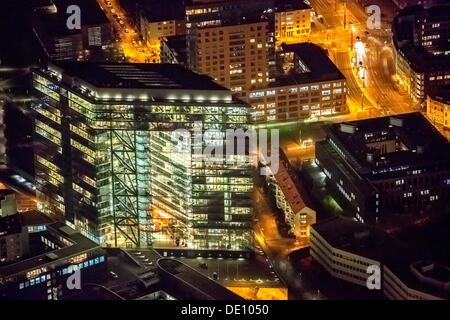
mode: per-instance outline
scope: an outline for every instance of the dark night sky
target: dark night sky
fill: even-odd
[[[37,57],[36,53],[39,52],[39,46],[35,38],[32,33],[31,26],[31,7],[35,1],[31,0],[2,0],[0,3],[0,57],[2,64],[19,65],[26,65],[37,61]]]

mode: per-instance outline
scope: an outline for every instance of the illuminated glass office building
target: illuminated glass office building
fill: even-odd
[[[233,155],[235,162],[209,163],[201,152],[207,145],[224,145],[226,129],[248,128],[249,114],[248,105],[233,97],[228,90],[216,84],[206,77],[194,73],[178,65],[152,64],[99,64],[72,62],[61,62],[32,72],[33,93],[38,98],[33,107],[36,137],[35,158],[37,196],[42,210],[59,215],[66,223],[98,243],[128,247],[181,247],[199,249],[246,251],[249,247],[251,211],[250,194],[253,185],[248,155]],[[184,129],[184,135],[177,134],[176,129]],[[199,141],[197,132],[206,132]]]

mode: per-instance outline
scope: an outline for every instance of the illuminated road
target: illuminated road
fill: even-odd
[[[337,2],[337,7],[335,0],[310,0],[311,4],[316,13],[324,18],[320,22],[316,15],[313,19],[315,25],[314,32],[310,38],[311,42],[318,43],[328,50],[331,58],[346,77],[348,85],[348,103],[350,111],[348,120],[360,119],[416,111],[420,110],[418,104],[413,102],[406,93],[399,90],[393,78],[395,68],[393,50],[391,43],[390,25],[395,13],[394,9],[387,4],[375,0],[372,2],[381,6],[382,18],[380,29],[367,29],[367,22],[368,16],[361,5],[357,4],[355,0],[348,0],[346,7],[343,0]],[[357,69],[351,66],[352,58],[356,56],[355,47],[358,35],[365,49],[361,52],[362,58],[362,66],[365,72],[365,84],[357,74]],[[353,41],[353,51],[350,49]],[[344,19],[346,27],[344,30]]]
[[[283,237],[278,230],[274,215],[269,206],[263,190],[259,187],[255,187],[254,200],[256,215],[258,221],[254,227],[255,237],[271,262],[275,271],[298,299],[314,300],[321,299],[326,299],[322,294],[318,293],[317,289],[313,288],[297,274],[294,267],[288,257],[290,252],[304,247],[308,245],[295,240],[295,239]]]
[[[115,0],[96,0],[106,15],[111,24],[119,36],[120,46],[123,51],[124,55],[129,62],[143,63],[150,62],[159,63],[159,57],[151,54],[149,48],[143,43],[138,34],[131,25],[125,13],[116,2]],[[117,18],[113,16],[117,14]]]

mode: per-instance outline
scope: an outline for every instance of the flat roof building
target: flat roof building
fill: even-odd
[[[429,122],[420,112],[335,124],[328,128],[326,141],[316,142],[316,162],[327,178],[327,184],[335,193],[341,204],[348,205],[350,213],[362,222],[374,222],[395,214],[418,214],[434,209],[445,209],[449,202],[450,190],[450,143]]]
[[[176,288],[176,291],[180,292],[183,299],[214,300],[244,300],[241,297],[214,281],[204,276],[197,271],[180,261],[169,258],[160,258],[157,262],[159,273],[162,279],[168,283],[171,287]]]
[[[317,117],[348,112],[346,101],[347,88],[345,78],[341,72],[333,63],[323,49],[313,43],[299,43],[301,44],[282,45],[282,51],[278,53],[277,60],[278,75],[275,77],[275,81],[263,90],[254,89],[250,91],[248,100],[252,106],[252,116],[257,121],[290,120],[311,117]]]
[[[80,18],[81,24],[81,29],[74,29],[70,30],[67,26],[67,21],[70,16],[67,12],[67,8],[74,4],[73,1],[65,0],[48,1],[50,5],[37,8],[33,11],[33,28],[37,37],[47,56],[51,60],[86,60],[103,58],[106,46],[112,48],[112,28],[105,14],[96,1],[88,0],[81,0],[76,2],[81,12]]]
[[[435,300],[448,299],[450,290],[448,279],[449,275],[449,267],[443,262],[434,261],[433,248],[428,247],[428,251],[418,252],[414,244],[408,243],[404,244],[390,236],[381,229],[357,222],[347,218],[339,217],[333,217],[314,224],[311,229],[311,246],[310,250],[312,257],[334,277],[365,287],[368,282],[374,284],[368,277],[375,272],[379,272],[379,290],[388,298],[392,300]],[[423,241],[420,234],[415,233],[413,243]]]
[[[82,235],[68,226],[60,222],[53,223],[44,223],[43,228],[34,228],[35,225],[22,225],[29,230],[27,235],[34,239],[32,254],[6,265],[0,265],[0,299],[60,300],[76,292],[68,287],[66,283],[69,276],[76,271],[80,271],[83,284],[106,274],[106,258],[104,250],[97,244]],[[40,249],[35,248],[39,245]]]
[[[231,92],[203,76],[175,64],[100,64],[67,62],[33,70],[32,77],[33,94],[39,99],[32,107],[35,124],[35,136],[38,143],[35,149],[36,187],[41,209],[64,219],[71,226],[98,243],[127,247],[158,246],[216,250],[249,251],[252,240],[250,226],[252,215],[250,193],[252,189],[251,166],[248,155],[239,155],[243,162],[209,164],[209,155],[202,152],[211,140],[224,146],[226,129],[249,128],[248,105],[232,96]],[[214,130],[217,135],[202,137],[206,130]],[[190,136],[180,140],[177,129]]]
[[[156,251],[150,248],[130,249],[106,248],[108,269],[116,276],[101,277],[83,286],[76,295],[71,295],[68,299],[75,300],[243,300],[239,296],[230,291],[218,282],[195,270],[183,262],[172,258],[164,258]]]
[[[450,45],[448,41],[450,32],[450,6],[441,5],[425,9],[421,6],[408,7],[402,10],[395,18],[392,27],[396,61],[396,72],[399,78],[401,85],[405,88],[412,98],[419,101],[426,99],[427,92],[438,86],[446,85],[450,84]]]

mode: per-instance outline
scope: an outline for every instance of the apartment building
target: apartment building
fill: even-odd
[[[270,174],[266,176],[266,182],[274,197],[278,208],[283,212],[285,221],[290,228],[290,230],[297,238],[309,240],[310,234],[310,226],[316,222],[316,212],[306,205],[305,194],[301,188],[300,182],[297,174],[290,164],[288,159],[281,148],[279,150],[279,166],[277,172],[272,172],[269,165],[266,168]]]
[[[200,28],[195,30],[195,49],[190,52],[190,67],[198,73],[205,74],[211,77],[218,83],[228,88],[239,97],[246,98],[252,89],[266,87],[269,82],[268,49],[267,45],[268,41],[268,24],[266,20],[259,22],[251,22],[213,27]]]
[[[251,88],[264,88],[273,78],[273,73],[275,65],[274,56],[274,46],[273,23],[269,12],[272,12],[273,0],[267,0],[249,1],[237,0],[235,1],[215,1],[199,2],[186,7],[187,45],[187,54],[189,68],[200,73],[207,74],[220,84],[228,88],[240,98],[246,99]]]

